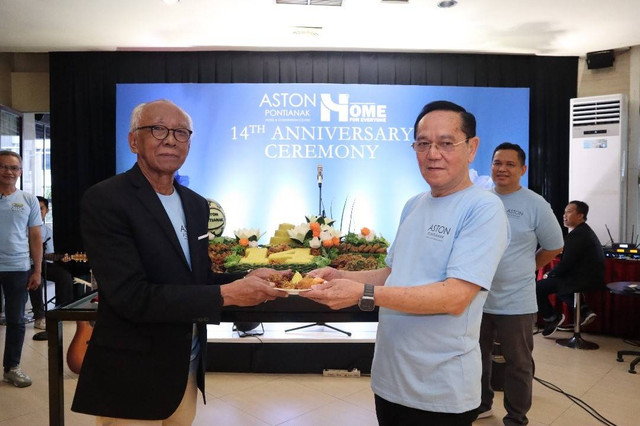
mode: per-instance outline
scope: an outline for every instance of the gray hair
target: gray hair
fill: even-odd
[[[21,156],[17,153],[13,151],[7,150],[0,150],[0,157],[3,156],[12,156],[16,158],[20,161],[20,164],[22,164],[22,160]]]
[[[141,119],[143,113],[146,107],[154,103],[158,102],[162,102],[167,103],[177,108],[186,117],[188,122],[189,130],[193,130],[193,122],[191,116],[185,111],[180,107],[173,102],[169,100],[165,99],[159,99],[154,101],[141,103],[134,108],[131,114],[130,123],[130,132],[134,132],[139,126]]]

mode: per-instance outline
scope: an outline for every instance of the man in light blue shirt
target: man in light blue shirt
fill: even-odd
[[[426,104],[415,121],[413,147],[421,174],[430,187],[429,191],[417,195],[408,201],[403,210],[396,237],[387,257],[387,267],[371,271],[347,271],[325,268],[311,273],[331,281],[300,295],[337,309],[357,304],[364,310],[372,310],[376,304],[380,308],[371,384],[375,395],[376,413],[380,425],[470,425],[475,417],[475,409],[480,403],[481,358],[478,340],[483,305],[498,263],[509,241],[509,228],[503,205],[494,194],[473,185],[469,177],[469,164],[473,161],[479,144],[474,116],[458,105],[445,101],[437,101]]]
[[[526,171],[525,154],[519,145],[506,142],[499,145],[494,151],[491,169],[492,179],[495,185],[492,191],[502,199],[511,228],[511,240],[498,266],[484,308],[480,336],[483,369],[482,380],[482,402],[479,409],[479,418],[491,417],[494,392],[491,386],[493,341],[499,342],[505,359],[504,388],[504,404],[507,414],[503,420],[505,425],[528,424],[527,413],[531,406],[533,370],[533,327],[537,310],[535,271],[548,263],[562,251],[563,241],[562,230],[549,204],[538,194],[520,185],[520,180]]]
[[[38,202],[35,196],[18,189],[16,183],[22,172],[22,160],[18,154],[4,149],[0,154],[0,286],[5,297],[6,323],[5,343],[3,361],[3,380],[17,387],[26,387],[32,385],[32,380],[20,367],[21,356],[25,333],[25,324],[24,313],[28,290],[34,289],[41,285],[42,259],[41,217]],[[31,258],[35,263],[31,269]]]

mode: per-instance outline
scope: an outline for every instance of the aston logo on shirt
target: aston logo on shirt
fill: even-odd
[[[22,212],[26,211],[25,210],[25,206],[23,203],[13,202],[11,206],[11,211]]]
[[[451,233],[451,228],[443,225],[433,224],[428,227],[426,234],[427,238],[433,239],[439,241],[441,241],[447,236]]]
[[[524,212],[520,210],[514,209],[507,209],[505,210],[508,217],[517,218],[522,217],[524,214]]]

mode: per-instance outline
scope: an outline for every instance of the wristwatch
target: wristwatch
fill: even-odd
[[[364,291],[362,296],[359,300],[358,307],[363,311],[373,311],[375,307],[374,294],[374,284],[364,284]]]

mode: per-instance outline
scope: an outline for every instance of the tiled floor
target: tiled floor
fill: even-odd
[[[200,400],[195,425],[319,425],[362,425],[377,425],[368,377],[353,378],[325,377],[319,374],[292,375],[274,374],[209,373],[206,378],[208,403],[205,407]],[[619,426],[640,424],[638,413],[640,406],[640,375],[628,374],[628,362],[616,363],[616,351],[623,348],[637,349],[618,338],[585,334],[585,338],[600,344],[600,349],[593,351],[573,350],[558,346],[551,340],[535,335],[536,376],[560,387],[566,392],[583,400],[610,421]],[[48,425],[47,343],[31,340],[34,333],[33,325],[29,323],[23,353],[22,367],[35,381],[31,387],[19,389],[0,381],[0,426],[17,425]],[[533,406],[529,414],[531,425],[571,425],[580,426],[601,424],[566,397],[535,382]],[[77,376],[65,368],[65,419],[67,425],[94,425],[94,418],[70,412],[69,408],[75,388]],[[500,425],[505,412],[502,406],[502,393],[497,391],[493,417],[476,421],[477,426]],[[65,349],[75,331],[75,323],[64,323]],[[3,350],[5,328],[0,326],[0,350]],[[556,333],[562,338],[570,333]]]

